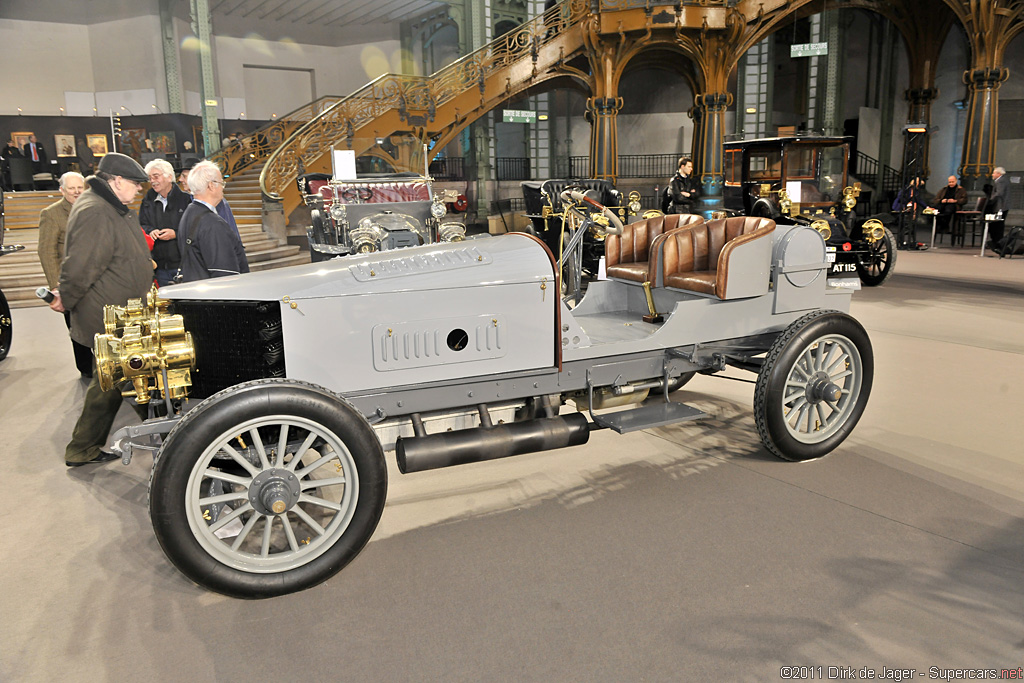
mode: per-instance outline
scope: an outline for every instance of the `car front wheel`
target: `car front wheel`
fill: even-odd
[[[318,386],[291,380],[258,380],[224,390],[195,407],[172,429],[154,463],[150,491],[150,513],[157,539],[171,562],[196,584],[225,595],[244,598],[263,598],[299,591],[327,580],[354,558],[366,544],[380,519],[386,496],[387,478],[383,452],[375,433],[363,417],[341,398]]]

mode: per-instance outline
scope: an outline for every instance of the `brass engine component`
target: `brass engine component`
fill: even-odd
[[[629,192],[628,197],[628,206],[629,212],[633,215],[637,215],[641,213],[642,208],[640,200],[641,200],[641,196],[639,192],[635,190]]]
[[[647,219],[657,217],[664,216],[665,214],[659,210],[655,209],[650,209],[645,211],[641,214],[641,218],[646,220]]]
[[[778,197],[780,209],[780,212],[785,215],[790,215],[793,205],[788,193],[785,189],[780,189],[778,192]]]
[[[104,311],[105,334],[97,334],[93,340],[100,388],[107,392],[123,379],[132,382],[132,389],[123,393],[127,396],[134,395],[138,404],[149,403],[152,389],[159,391],[161,396],[174,399],[185,397],[191,384],[190,371],[195,366],[195,348],[190,333],[185,330],[182,315],[169,315],[169,303],[157,298],[155,286],[144,299],[130,299],[125,306],[105,306]]]
[[[885,234],[885,229],[883,224],[878,219],[869,219],[862,225],[862,233],[866,241],[873,243],[883,239]]]
[[[861,191],[861,183],[857,182],[852,186],[847,186],[843,191],[843,206],[847,212],[851,211],[855,206]]]
[[[810,226],[821,234],[822,238],[826,241],[831,237],[831,228],[827,220],[823,219],[813,220]]]

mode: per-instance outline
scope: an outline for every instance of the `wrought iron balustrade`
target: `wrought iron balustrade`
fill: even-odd
[[[498,181],[509,180],[528,180],[531,178],[530,173],[530,158],[506,157],[499,157],[495,159],[496,178]]]

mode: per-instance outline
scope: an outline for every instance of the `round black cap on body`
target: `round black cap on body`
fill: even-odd
[[[97,170],[113,175],[121,176],[129,180],[142,183],[149,180],[142,166],[132,158],[126,155],[114,152],[110,152],[103,156],[98,165]]]

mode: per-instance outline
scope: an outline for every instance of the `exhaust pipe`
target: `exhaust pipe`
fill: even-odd
[[[585,414],[573,413],[563,416],[532,420],[407,438],[399,437],[396,443],[396,453],[399,469],[403,474],[501,458],[528,453],[585,444],[589,440],[590,426]]]

